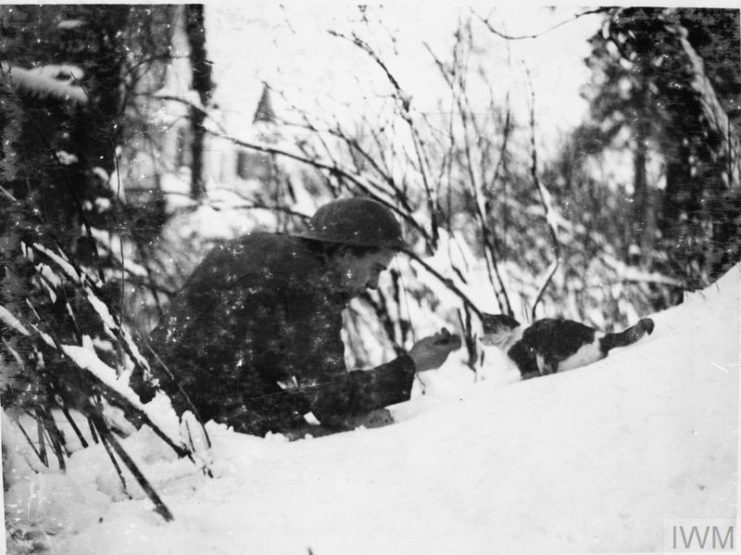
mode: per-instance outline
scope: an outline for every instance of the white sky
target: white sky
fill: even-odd
[[[250,0],[239,3],[208,4],[207,14],[209,57],[213,60],[217,90],[216,98],[224,112],[227,125],[236,132],[250,122],[264,81],[290,95],[291,101],[311,111],[317,108],[309,101],[317,96],[324,106],[332,105],[330,98],[347,103],[353,111],[362,110],[390,91],[386,79],[369,57],[351,44],[326,33],[331,29],[349,34],[353,30],[378,49],[403,88],[412,95],[414,108],[420,111],[436,111],[446,89],[422,43],[426,41],[442,60],[448,59],[458,18],[472,13],[487,17],[501,30],[514,35],[538,33],[584,10],[580,8],[546,8],[506,3],[493,10],[490,2],[438,2],[433,8],[429,2],[409,1],[370,5],[366,12],[370,23],[363,23],[357,5],[326,0],[285,4]],[[524,120],[529,95],[524,67],[529,69],[536,94],[536,110],[542,141],[553,142],[560,132],[579,123],[586,110],[586,103],[579,97],[579,88],[587,81],[589,73],[582,60],[589,53],[586,39],[598,29],[600,16],[585,16],[532,40],[507,41],[494,37],[479,20],[473,25],[474,35],[483,47],[482,58],[496,94],[502,99],[509,90],[515,113]],[[394,49],[390,36],[396,39]]]

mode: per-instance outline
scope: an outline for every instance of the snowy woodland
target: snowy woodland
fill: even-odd
[[[717,8],[513,8],[484,2],[427,4],[270,3],[251,1],[228,5],[0,5],[0,397],[6,548],[8,553],[101,554],[284,554],[670,551],[674,524],[693,520],[713,525],[736,521],[741,267],[741,59],[739,10]],[[388,408],[393,421],[321,437],[250,436],[188,413],[179,419],[163,391],[144,404],[129,385],[133,373],[150,371],[159,358],[147,339],[188,277],[210,248],[248,232],[300,233],[317,208],[332,199],[367,196],[393,210],[411,247],[396,257],[377,288],[352,301],[343,315],[347,368],[371,368],[408,350],[415,340],[444,328],[462,336],[463,346],[439,370],[417,374],[411,400]],[[654,333],[590,366],[524,381],[502,350],[481,343],[483,313],[507,314],[526,324],[545,317],[574,319],[604,331],[618,331],[646,316],[655,320]]]

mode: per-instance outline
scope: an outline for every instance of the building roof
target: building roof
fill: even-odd
[[[270,92],[270,88],[267,83],[265,83],[263,89],[256,111],[253,118],[253,123],[263,122],[270,123],[276,123],[276,117],[272,105]]]

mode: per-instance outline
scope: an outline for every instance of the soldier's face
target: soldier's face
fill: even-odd
[[[341,273],[341,284],[344,290],[353,296],[357,296],[369,288],[373,289],[377,288],[380,275],[383,271],[387,269],[395,253],[389,249],[384,249],[375,253],[357,257],[349,253],[345,254],[338,262]]]

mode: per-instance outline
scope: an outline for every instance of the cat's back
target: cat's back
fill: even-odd
[[[572,320],[551,318],[545,318],[536,321],[523,332],[522,340],[542,356],[553,356],[557,359],[562,359],[574,354],[586,345],[594,343],[596,336],[596,330],[581,323]]]

